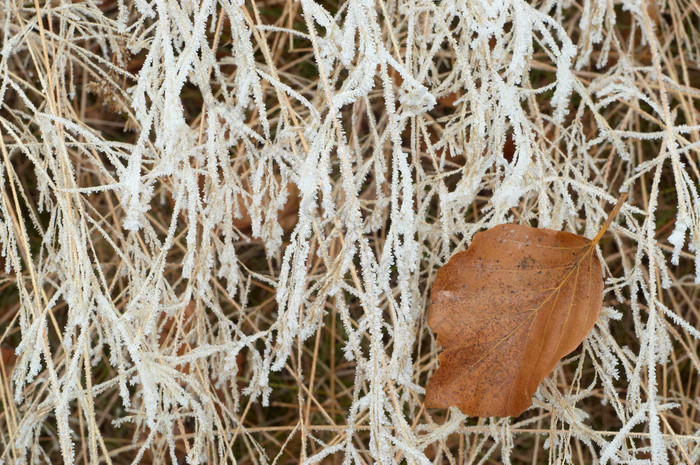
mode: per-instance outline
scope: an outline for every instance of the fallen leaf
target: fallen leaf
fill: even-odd
[[[17,357],[14,350],[4,347],[0,347],[0,358],[2,362],[3,367],[9,372],[15,364]]]
[[[437,344],[444,348],[439,357],[440,365],[426,387],[426,406],[441,408],[456,406],[468,416],[518,416],[530,406],[532,397],[540,382],[551,373],[560,359],[577,348],[593,327],[601,310],[603,285],[601,265],[595,251],[595,246],[626,199],[623,195],[598,235],[592,240],[572,233],[534,228],[524,225],[504,224],[476,234],[468,250],[456,254],[439,270],[431,291],[432,304],[428,312],[428,324],[437,335]]]

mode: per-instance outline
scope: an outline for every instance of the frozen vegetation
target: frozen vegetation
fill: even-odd
[[[7,464],[324,463],[362,464],[563,463],[700,463],[700,172],[700,8],[696,1],[346,0],[339,3],[308,0],[115,0],[74,2],[0,1],[0,345],[0,462]],[[604,309],[591,335],[540,386],[531,409],[519,418],[472,419],[458,412],[424,409],[424,385],[437,364],[435,338],[424,320],[435,271],[479,231],[507,221],[594,236],[622,191],[630,197],[598,248],[605,274]]]

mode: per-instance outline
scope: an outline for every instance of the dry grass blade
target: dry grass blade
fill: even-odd
[[[599,456],[616,462],[700,460],[699,347],[700,297],[700,172],[697,161],[700,138],[697,0],[669,0],[645,9],[643,3],[590,0],[459,2],[451,0],[250,0],[53,2],[0,0],[0,347],[15,354],[0,360],[0,463],[216,464],[379,463],[451,463],[594,462]],[[594,236],[616,192],[631,192],[618,226],[598,244],[606,277],[602,311],[582,350],[541,383],[530,409],[519,419],[473,420],[424,407],[423,387],[436,366],[437,344],[426,322],[428,294],[438,269],[480,231],[510,222]]]

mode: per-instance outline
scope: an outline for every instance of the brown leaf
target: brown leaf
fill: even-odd
[[[9,348],[4,347],[0,347],[0,359],[2,359],[2,364],[7,371],[11,370],[15,363],[17,358],[15,354],[15,351]]]
[[[428,313],[428,324],[437,335],[437,343],[444,349],[439,358],[440,366],[426,386],[426,406],[442,408],[456,406],[468,416],[517,416],[527,409],[540,382],[553,370],[560,359],[574,350],[591,331],[601,309],[603,285],[601,265],[595,251],[595,246],[624,200],[623,196],[600,233],[592,240],[567,232],[538,229],[523,225],[504,224],[476,234],[468,250],[456,254],[439,270],[431,292],[432,304]]]

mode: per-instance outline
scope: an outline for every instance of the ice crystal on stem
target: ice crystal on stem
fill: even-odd
[[[663,3],[584,1],[347,0],[340,2],[239,0],[30,3],[2,0],[0,11],[0,225],[1,463],[134,463],[280,463],[295,454],[292,462],[321,463],[333,457],[348,463],[514,462],[524,454],[548,453],[551,462],[668,463],[700,461],[697,400],[687,384],[697,376],[700,239],[698,72],[700,36],[692,5],[682,0]],[[458,412],[425,411],[422,386],[435,367],[437,348],[425,321],[429,289],[438,267],[483,229],[511,221],[594,236],[621,189],[631,195],[597,251],[604,260],[606,289],[604,314],[580,350],[539,387],[532,409],[519,419],[492,419],[478,425]]]

